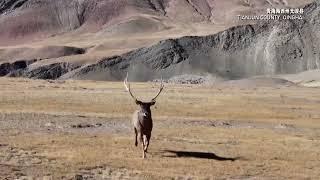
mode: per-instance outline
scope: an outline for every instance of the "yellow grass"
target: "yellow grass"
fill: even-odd
[[[131,174],[136,174],[139,178],[150,179],[190,178],[195,179],[235,179],[239,178],[276,179],[317,179],[320,175],[320,122],[320,92],[318,88],[311,88],[295,87],[244,89],[236,88],[221,88],[205,86],[177,85],[166,85],[166,89],[158,99],[156,107],[153,111],[154,121],[154,129],[148,159],[142,160],[140,147],[134,147],[133,134],[119,133],[44,133],[36,131],[28,131],[20,133],[14,129],[5,129],[6,135],[1,133],[0,144],[5,144],[25,150],[32,150],[55,163],[48,163],[41,166],[55,178],[78,172],[80,168],[102,166],[118,169],[126,168]],[[33,80],[0,78],[0,114],[42,114],[79,116],[104,118],[106,123],[111,118],[126,118],[130,121],[131,114],[136,108],[131,98],[124,90],[122,82],[67,81],[63,83],[51,83],[41,80]],[[176,125],[181,121],[187,122],[192,120],[202,122],[213,120],[260,123],[275,126],[281,124],[288,124],[303,130],[291,131],[281,130],[274,128],[246,128],[236,127],[232,128],[194,125]],[[213,153],[220,157],[233,158],[239,158],[234,161],[220,161],[216,159],[205,159],[193,157],[166,157],[173,154],[164,150],[196,152],[208,152]],[[134,93],[146,100],[152,97],[157,89],[146,83],[132,83]],[[160,125],[162,121],[172,121],[172,124]]]

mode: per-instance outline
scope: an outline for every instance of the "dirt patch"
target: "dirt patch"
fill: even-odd
[[[112,179],[132,179],[137,180],[142,178],[141,172],[129,170],[125,168],[114,169],[116,168],[106,167],[101,166],[99,167],[89,167],[80,169],[80,171],[75,175],[75,179],[84,179],[93,180]]]

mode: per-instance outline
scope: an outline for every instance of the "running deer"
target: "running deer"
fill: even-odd
[[[143,102],[137,99],[132,93],[130,88],[130,84],[128,82],[128,72],[127,75],[124,81],[124,84],[126,89],[139,107],[139,109],[134,112],[133,115],[132,120],[135,136],[135,146],[137,146],[138,142],[137,138],[139,138],[141,145],[142,143],[142,147],[143,153],[142,158],[146,158],[146,155],[150,141],[152,128],[153,128],[153,123],[152,118],[151,111],[150,107],[156,104],[156,99],[160,94],[163,90],[164,86],[161,78],[161,83],[159,91],[155,97],[149,102]]]

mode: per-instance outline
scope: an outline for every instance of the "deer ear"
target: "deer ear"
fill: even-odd
[[[138,105],[140,105],[142,102],[138,100],[135,100],[135,103]]]
[[[156,101],[152,101],[150,104],[151,106],[155,105]]]

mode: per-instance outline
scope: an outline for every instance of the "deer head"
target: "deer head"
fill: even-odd
[[[151,99],[152,100],[148,102],[144,102],[137,99],[133,94],[130,88],[130,84],[128,82],[128,72],[124,81],[124,85],[126,89],[129,93],[132,98],[134,99],[135,103],[141,107],[141,109],[147,111],[145,112],[150,112],[150,107],[154,105],[155,105],[156,101],[156,99],[161,93],[164,87],[162,80],[162,79],[161,77],[161,82],[159,90],[155,97]]]

